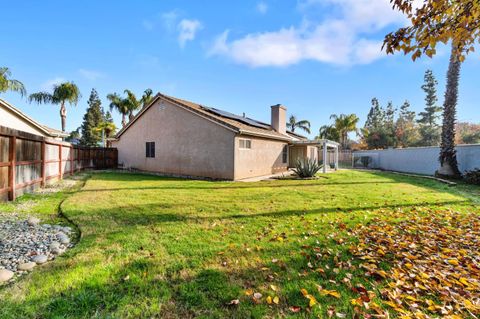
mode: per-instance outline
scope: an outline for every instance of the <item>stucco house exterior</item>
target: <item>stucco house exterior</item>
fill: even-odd
[[[119,164],[125,168],[174,175],[200,177],[229,180],[238,180],[287,171],[293,160],[292,156],[318,159],[318,144],[308,142],[306,138],[286,129],[286,108],[281,105],[271,106],[271,124],[263,123],[244,116],[238,116],[231,113],[159,93],[148,106],[144,107],[129,123],[118,132],[112,146],[118,148]],[[290,149],[296,149],[295,153],[291,154]]]
[[[46,137],[56,140],[63,140],[61,139],[68,136],[68,134],[62,132],[48,127],[37,122],[6,101],[0,98],[0,126],[2,126],[29,133]]]

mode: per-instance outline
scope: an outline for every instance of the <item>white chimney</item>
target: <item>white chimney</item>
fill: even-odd
[[[271,125],[273,129],[277,132],[281,134],[286,134],[286,107],[280,104],[275,105],[271,106]]]

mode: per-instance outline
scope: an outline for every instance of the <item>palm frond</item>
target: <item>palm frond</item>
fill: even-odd
[[[8,67],[0,67],[0,93],[8,91],[19,92],[22,96],[22,97],[26,95],[27,93],[24,84],[18,80],[12,79],[10,79],[11,73]]]
[[[304,124],[302,125],[297,123],[297,126],[298,128],[303,130],[309,134],[310,134],[310,128],[309,124],[308,126]]]
[[[302,126],[310,128],[311,126],[310,122],[307,120],[302,120],[300,121],[299,121],[296,123],[298,127]]]
[[[21,82],[17,80],[8,80],[6,84],[6,86],[7,90],[19,93],[23,97],[27,94],[26,90],[22,82]]]
[[[53,97],[50,93],[46,92],[37,92],[39,93],[34,93],[29,95],[28,99],[30,103],[33,102],[35,102],[39,104],[45,104],[52,103],[53,101]]]

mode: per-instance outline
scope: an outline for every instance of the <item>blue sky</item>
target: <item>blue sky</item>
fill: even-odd
[[[64,80],[73,81],[80,86],[83,97],[78,106],[68,108],[67,130],[72,130],[80,125],[91,89],[96,87],[107,109],[106,94],[129,88],[139,94],[146,88],[230,111],[266,121],[270,119],[270,105],[281,103],[287,106],[289,114],[312,121],[312,137],[321,125],[329,123],[329,114],[356,113],[364,123],[372,97],[377,97],[385,105],[390,99],[398,107],[407,98],[415,111],[421,111],[424,105],[421,86],[425,69],[432,68],[439,82],[439,102],[443,102],[446,69],[448,65],[448,47],[440,48],[438,57],[412,62],[409,57],[384,55],[379,48],[384,35],[406,22],[401,15],[391,10],[388,0],[356,0],[170,1],[109,1],[37,1],[10,1],[2,6],[2,27],[0,31],[0,65],[11,68],[14,77],[22,81],[30,93],[48,89],[55,83]],[[460,120],[480,122],[478,78],[480,63],[476,53],[463,64],[458,111]],[[60,123],[57,106],[30,104],[15,93],[0,95],[43,124],[59,129]],[[118,127],[120,117],[114,114]]]

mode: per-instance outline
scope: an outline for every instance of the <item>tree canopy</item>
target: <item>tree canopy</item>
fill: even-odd
[[[102,139],[101,134],[96,128],[104,121],[104,114],[98,94],[96,90],[92,89],[88,102],[88,107],[86,112],[83,118],[83,122],[81,128],[81,135],[80,144],[84,146],[97,146]]]
[[[62,122],[62,131],[65,132],[66,122],[66,110],[65,103],[69,103],[71,105],[77,105],[81,97],[80,91],[77,85],[72,82],[66,82],[55,85],[52,92],[42,92],[34,93],[29,96],[29,100],[30,102],[34,101],[39,104],[51,104],[60,105],[60,114]]]
[[[293,132],[295,132],[296,127],[297,128],[301,129],[309,134],[310,134],[310,122],[307,120],[297,120],[295,116],[293,115],[291,116],[290,116],[289,120],[286,124],[287,128],[291,130]]]
[[[26,90],[23,84],[23,83],[18,80],[14,79],[11,79],[11,72],[9,68],[5,67],[0,67],[0,93],[4,93],[8,91],[18,92],[19,93],[23,96],[27,95],[26,94]]]
[[[480,37],[480,1],[476,0],[424,0],[420,7],[415,7],[416,0],[390,0],[394,8],[405,14],[409,19],[411,24],[386,35],[383,46],[385,50],[388,54],[392,54],[397,51],[402,51],[406,54],[411,54],[413,60],[425,55],[431,57],[436,54],[436,47],[439,42],[445,44],[450,41],[452,42],[452,54],[458,58],[461,63],[464,60],[467,54],[474,51]]]

